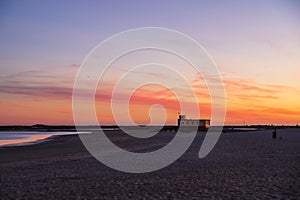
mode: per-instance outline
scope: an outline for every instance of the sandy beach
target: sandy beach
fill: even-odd
[[[1,180],[0,199],[7,199],[146,199],[228,199],[232,198],[255,199],[277,198],[282,199],[300,199],[300,129],[292,128],[290,129],[278,129],[278,139],[272,139],[272,131],[260,131],[223,133],[215,147],[205,159],[198,159],[198,152],[204,137],[206,133],[199,133],[194,142],[186,153],[174,163],[163,169],[153,172],[141,174],[132,174],[116,171],[105,166],[90,155],[85,149],[77,135],[57,136],[49,141],[34,145],[4,148],[0,148],[0,164]],[[175,133],[166,132],[148,141],[133,141],[114,130],[111,134],[111,140],[126,149],[141,152],[154,150],[161,147],[170,141]]]

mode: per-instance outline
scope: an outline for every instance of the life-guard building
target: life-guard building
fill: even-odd
[[[210,120],[208,119],[188,119],[187,120],[186,115],[179,115],[178,122],[178,127],[183,127],[187,128],[189,127],[193,128],[191,127],[197,127],[197,125],[199,129],[206,129],[210,127]]]

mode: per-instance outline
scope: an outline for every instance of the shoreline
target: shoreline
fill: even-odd
[[[33,145],[44,142],[51,139],[56,136],[71,135],[85,134],[89,134],[92,132],[73,132],[67,131],[63,132],[59,131],[55,132],[51,132],[26,131],[0,131],[0,137],[1,135],[0,142],[0,148],[12,147],[17,146],[24,146]]]
[[[21,141],[17,142],[18,139],[4,140],[0,138],[0,148],[12,147],[17,146],[24,146],[33,145],[44,142],[51,139],[54,136],[60,136],[60,134],[56,134],[61,132],[61,135],[75,135],[80,134],[87,133],[91,134],[98,129],[95,126],[93,129],[89,128],[89,129],[85,128],[83,133],[83,130],[79,132],[76,129],[74,130],[70,128],[72,126],[64,126],[68,128],[64,129],[55,129],[51,128],[36,130],[35,128],[34,130],[30,129],[26,129],[26,131],[22,130],[18,130],[18,127],[16,130],[12,130],[8,128],[7,130],[1,130],[1,125],[0,128],[0,134],[10,132],[16,135],[20,134],[21,135],[30,133],[31,137],[24,139],[26,141]],[[230,127],[224,127],[222,133],[247,132],[255,131],[270,130],[274,130],[274,128],[275,127],[259,127],[261,128],[255,127],[256,128],[249,126],[235,126]],[[120,127],[116,128],[115,126],[107,126],[106,128],[102,128],[103,131],[110,131],[114,132],[116,131],[120,131]],[[176,133],[173,126],[168,126],[159,131],[161,132],[167,132],[169,131]],[[289,128],[295,129],[299,128],[295,126],[293,127],[284,127],[280,126],[276,128],[275,129],[285,129]],[[202,132],[207,130],[199,130],[199,132]],[[46,136],[45,133],[49,133]],[[1,141],[6,141],[4,142]]]

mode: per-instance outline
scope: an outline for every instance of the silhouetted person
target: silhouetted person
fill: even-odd
[[[276,139],[277,135],[277,132],[276,127],[273,132],[273,136],[272,134],[273,139]]]

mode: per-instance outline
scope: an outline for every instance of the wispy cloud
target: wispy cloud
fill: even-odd
[[[79,66],[74,64],[61,67],[48,68],[44,69],[13,74],[8,76],[1,76],[0,85],[0,95],[6,99],[5,101],[0,101],[2,105],[12,106],[14,104],[21,108],[23,98],[30,99],[34,102],[39,101],[45,101],[49,104],[53,101],[59,100],[63,103],[57,107],[53,107],[56,111],[64,114],[71,113],[71,102],[73,87],[76,71]],[[224,83],[227,93],[227,123],[238,123],[245,114],[247,115],[247,120],[252,122],[267,121],[275,121],[281,118],[285,118],[293,122],[300,116],[300,108],[295,107],[292,109],[285,106],[273,106],[268,102],[280,102],[282,94],[288,92],[294,95],[300,93],[297,88],[281,85],[277,85],[258,83],[250,80],[231,78],[225,76]],[[211,108],[209,91],[203,80],[196,79],[192,81],[192,85],[198,100],[195,102],[187,88],[181,87],[168,89],[157,85],[147,85],[140,88],[131,96],[130,103],[132,105],[147,107],[154,104],[161,104],[175,115],[180,109],[180,103],[184,104],[188,109],[189,115],[193,115],[195,111],[195,103],[199,107],[202,114],[204,113],[205,117],[209,117]],[[97,90],[95,97],[97,103],[103,106],[109,105],[112,97],[112,90],[115,84],[109,80],[103,82]],[[120,90],[116,93],[117,103],[124,103],[128,96],[128,91],[133,88],[123,85],[124,90]],[[108,111],[100,114],[107,120],[111,120],[111,113]],[[174,92],[176,90],[182,98],[184,102],[179,102]],[[87,95],[88,89],[84,89],[79,93],[83,96]],[[17,97],[13,102],[9,103],[9,98]],[[158,76],[155,74],[150,74],[150,76]],[[215,81],[212,76],[210,81]]]
[[[52,98],[61,99],[70,98],[72,94],[72,89],[70,88],[65,87],[47,86],[31,86],[13,85],[0,85],[0,93],[17,95],[36,96],[46,98]]]
[[[7,94],[16,95],[22,95],[47,98],[63,99],[70,98],[72,94],[73,77],[74,77],[76,71],[71,69],[69,65],[66,66],[46,68],[38,70],[21,72],[1,77],[0,84],[0,92],[3,95]]]

